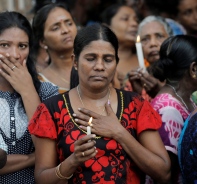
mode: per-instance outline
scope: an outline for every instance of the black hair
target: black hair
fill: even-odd
[[[190,66],[192,62],[197,62],[197,38],[187,35],[175,35],[177,36],[172,36],[166,39],[162,44],[160,50],[160,59],[156,62],[155,62],[151,68],[151,71],[154,77],[158,78],[159,80],[164,81],[166,78],[170,81],[178,81],[185,75],[186,71],[189,71]]]
[[[161,15],[161,13],[166,13],[172,18],[176,17],[178,12],[177,6],[178,6],[180,0],[164,0],[166,1],[158,0],[144,0],[144,2],[148,8],[153,13],[151,14],[157,15]]]
[[[33,43],[33,34],[31,26],[29,22],[26,17],[19,13],[14,11],[10,12],[7,11],[5,12],[0,13],[0,34],[2,34],[7,29],[15,27],[20,29],[24,31],[27,35],[29,39],[29,54],[26,63],[27,67],[29,72],[32,77],[33,82],[37,92],[39,92],[38,91],[40,87],[40,82],[37,76],[37,72],[35,67],[35,63],[33,57],[32,51]],[[10,36],[12,36],[11,34]]]
[[[111,25],[111,21],[112,19],[117,13],[122,6],[127,6],[122,3],[117,3],[112,5],[111,5],[104,10],[101,14],[100,18],[101,22],[107,24],[107,25]]]
[[[97,23],[95,23],[95,24],[87,26],[78,31],[74,41],[74,53],[76,61],[78,62],[79,57],[83,49],[93,41],[100,40],[102,40],[110,43],[114,49],[115,51],[115,57],[117,65],[119,61],[118,52],[118,41],[116,36],[110,28],[104,25]],[[74,75],[76,76],[71,75],[72,86],[70,87],[72,88],[78,85],[78,76]]]
[[[47,4],[38,10],[33,19],[32,26],[34,34],[35,48],[39,48],[39,42],[43,39],[44,35],[44,31],[45,23],[47,19],[49,14],[53,9],[57,7],[62,8],[69,12],[68,6],[64,3],[49,3]]]

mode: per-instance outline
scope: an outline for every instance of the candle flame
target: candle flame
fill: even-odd
[[[140,36],[138,34],[137,39],[136,43],[137,42],[140,42]]]
[[[91,116],[88,123],[90,127],[92,124],[92,120],[93,118]]]

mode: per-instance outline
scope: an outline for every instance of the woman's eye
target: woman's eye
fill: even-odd
[[[1,42],[0,47],[7,48],[9,45],[6,43],[2,43]]]
[[[23,49],[27,48],[27,45],[23,44],[19,45],[19,47]]]
[[[109,63],[110,62],[114,61],[110,58],[109,60],[109,58],[105,58],[104,61]]]
[[[87,58],[87,61],[93,61],[95,59],[93,58]]]
[[[59,29],[59,26],[56,26],[51,29],[54,31],[55,31]]]
[[[74,24],[71,22],[67,22],[68,27],[69,26],[72,26]]]

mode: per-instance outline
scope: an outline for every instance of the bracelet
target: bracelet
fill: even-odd
[[[73,174],[67,177],[62,175],[60,172],[60,167],[62,163],[60,163],[55,169],[55,173],[58,178],[61,179],[65,179],[69,180],[73,175]]]

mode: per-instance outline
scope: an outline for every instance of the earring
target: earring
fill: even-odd
[[[77,67],[75,67],[75,70],[77,70]]]
[[[192,76],[195,80],[196,76],[194,73]]]
[[[46,50],[48,49],[48,46],[44,45],[46,46],[42,47]]]

